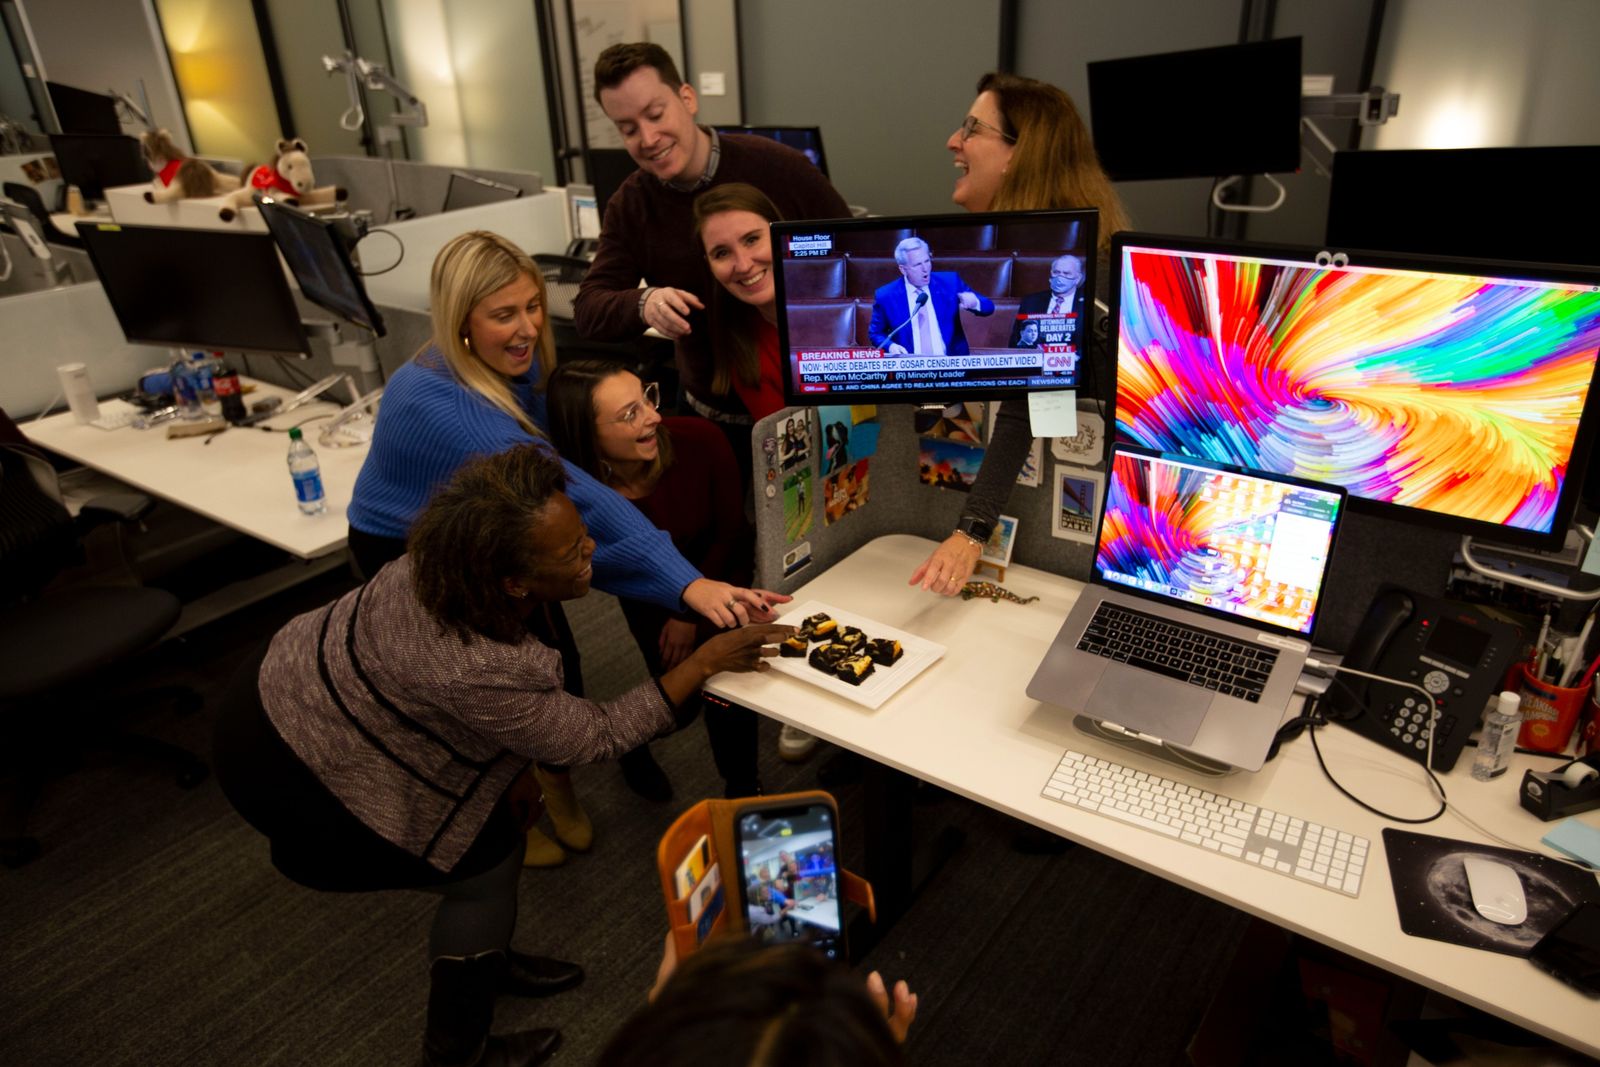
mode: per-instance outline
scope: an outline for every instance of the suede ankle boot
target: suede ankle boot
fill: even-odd
[[[574,791],[569,772],[553,772],[537,766],[534,773],[543,792],[545,806],[553,825],[556,839],[562,846],[575,852],[587,852],[593,844],[593,829],[591,821],[580,805]]]

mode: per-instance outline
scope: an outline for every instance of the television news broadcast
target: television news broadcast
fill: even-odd
[[[947,403],[958,398],[1001,399],[1034,391],[1073,389],[1078,383],[1079,356],[1093,294],[1098,211],[1090,210],[907,217],[776,224],[772,227],[780,344],[785,355],[785,397],[791,405],[817,405],[847,394],[853,402]]]

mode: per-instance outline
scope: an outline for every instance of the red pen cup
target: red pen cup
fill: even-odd
[[[1591,686],[1586,684],[1573,687],[1560,687],[1542,681],[1529,671],[1525,664],[1519,664],[1516,669],[1520,677],[1517,689],[1521,697],[1520,707],[1523,720],[1518,737],[1520,747],[1543,752],[1559,753],[1565,749],[1588,700]]]

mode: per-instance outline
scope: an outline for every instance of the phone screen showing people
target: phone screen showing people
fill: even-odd
[[[838,885],[836,815],[830,804],[816,804],[741,811],[735,826],[740,857],[739,884],[752,936],[765,943],[799,942],[813,945],[831,958],[843,958],[844,948]]]

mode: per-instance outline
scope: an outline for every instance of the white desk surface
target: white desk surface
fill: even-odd
[[[1594,1003],[1522,959],[1409,936],[1401,932],[1386,860],[1369,863],[1359,897],[1354,899],[1044,798],[1041,789],[1067,747],[1366,837],[1376,858],[1384,856],[1381,829],[1392,824],[1359,808],[1328,785],[1305,735],[1289,744],[1261,772],[1210,779],[1083,734],[1071,725],[1072,713],[1028,699],[1024,689],[1082,587],[1079,583],[1025,567],[1008,567],[1004,586],[1021,596],[1040,596],[1033,604],[938,598],[905,583],[935,545],[910,535],[890,535],[871,542],[793,593],[797,602],[814,599],[945,644],[948,654],[875,712],[777,673],[719,675],[707,689],[736,702],[1353,955],[1590,1054],[1600,1056],[1600,1013]],[[1437,807],[1417,765],[1341,727],[1318,731],[1322,750],[1334,772],[1357,796],[1399,814],[1423,816]],[[1534,851],[1549,826],[1518,807],[1516,792],[1526,766],[1548,766],[1519,755],[1509,772],[1492,784],[1472,781],[1467,758],[1442,780],[1453,804],[1485,827]],[[1432,835],[1491,844],[1449,812],[1437,822],[1407,828]]]
[[[347,506],[368,447],[321,448],[316,445],[317,431],[327,420],[311,421],[305,427],[307,440],[317,452],[327,503],[325,513],[310,517],[299,512],[286,462],[288,439],[285,433],[267,433],[258,428],[231,428],[212,437],[166,438],[166,424],[142,431],[127,427],[109,431],[77,423],[69,411],[23,424],[21,428],[34,443],[307,560],[343,549],[348,539]],[[333,404],[314,403],[267,421],[265,425],[286,428],[319,412],[333,413]],[[247,403],[277,394],[287,400],[295,391],[255,381],[256,389],[246,395]],[[102,402],[102,415],[128,408],[124,401]]]

